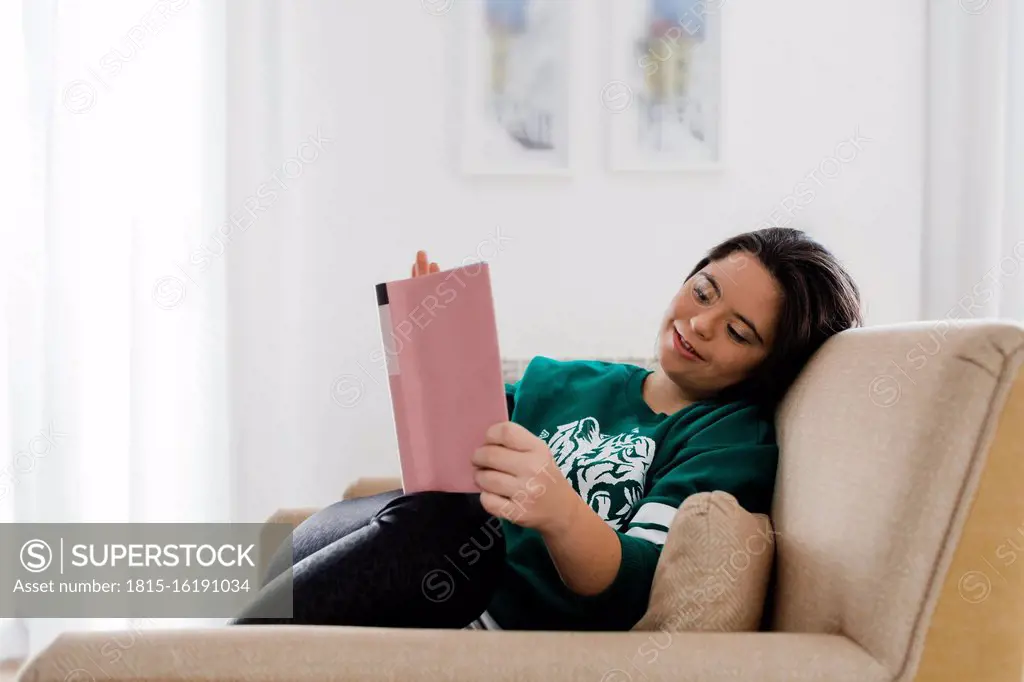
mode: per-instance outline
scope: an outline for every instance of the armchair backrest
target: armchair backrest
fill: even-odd
[[[777,534],[777,580],[774,597],[773,630],[844,634],[859,644],[898,679],[1020,680],[1024,623],[1022,584],[1024,549],[1024,328],[1008,322],[984,320],[919,323],[851,330],[834,337],[812,359],[787,396],[777,415],[780,461],[772,518]]]

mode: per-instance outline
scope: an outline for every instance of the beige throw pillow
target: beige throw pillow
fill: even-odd
[[[685,499],[675,515],[654,576],[648,611],[632,630],[693,631],[755,631],[760,625],[774,553],[774,532],[769,518],[763,514],[751,514],[741,507],[733,495],[720,491],[694,494]]]

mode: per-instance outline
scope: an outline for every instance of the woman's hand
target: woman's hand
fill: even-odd
[[[524,427],[513,422],[504,422],[493,425],[487,432],[484,446],[474,452],[471,459],[478,470],[474,478],[482,490],[481,503],[488,513],[543,533],[557,535],[567,529],[585,504],[560,471],[547,444]]]
[[[416,259],[412,267],[411,277],[416,277],[439,272],[440,268],[436,262],[430,262],[425,251],[421,250],[417,252]]]
[[[576,492],[562,474],[547,444],[520,425],[511,421],[493,425],[486,434],[486,444],[473,453],[472,460],[477,467],[476,482],[482,488],[481,503],[487,512],[521,526],[532,528],[540,533],[562,581],[572,592],[587,596],[600,594],[612,585],[621,568],[622,548],[618,534]]]

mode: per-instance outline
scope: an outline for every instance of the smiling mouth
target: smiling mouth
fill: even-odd
[[[703,361],[706,361],[675,327],[672,328],[681,346],[688,352],[692,354],[697,358]]]

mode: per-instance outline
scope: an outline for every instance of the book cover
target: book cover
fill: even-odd
[[[476,263],[432,274],[377,284],[376,291],[382,338],[397,439],[404,492],[434,491],[475,493],[481,491],[473,479],[475,469],[470,459],[473,452],[484,444],[485,433],[491,425],[508,420],[489,270],[487,263]]]

